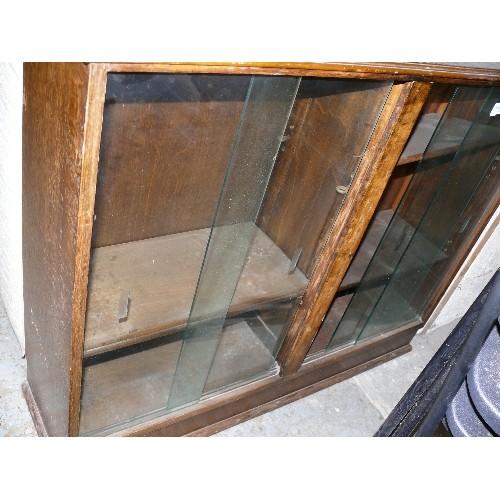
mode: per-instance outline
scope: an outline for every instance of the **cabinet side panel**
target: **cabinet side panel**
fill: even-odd
[[[71,327],[77,223],[88,69],[84,64],[30,64],[24,66],[23,155],[23,251],[27,378],[49,435],[58,436],[67,435],[68,428]]]

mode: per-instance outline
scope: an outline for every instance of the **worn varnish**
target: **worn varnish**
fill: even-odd
[[[107,63],[108,71],[135,72],[208,73],[235,74],[263,74],[341,78],[371,79],[408,81],[408,80],[478,85],[487,84],[500,85],[500,70],[494,68],[468,67],[448,65],[441,65],[437,63],[390,63],[323,63],[245,62],[239,63],[203,62],[191,63]]]
[[[68,434],[71,354],[77,232],[79,228],[78,212],[83,150],[83,135],[87,96],[88,67],[83,64],[45,64],[32,63],[24,65],[23,154],[23,243],[26,354],[28,361],[27,378],[48,433],[53,436],[64,436]]]
[[[24,389],[42,433],[58,436],[78,434],[82,365],[110,383],[82,414],[82,429],[105,425],[111,397],[117,397],[115,409],[126,412],[119,418],[133,418],[135,400],[109,388],[127,383],[129,356],[114,356],[115,364],[89,364],[92,358],[83,360],[89,256],[93,223],[95,250],[107,250],[108,245],[209,228],[233,138],[229,129],[238,125],[243,99],[218,100],[211,108],[207,99],[199,104],[200,115],[185,113],[187,102],[110,102],[105,114],[114,127],[104,129],[95,215],[94,201],[107,71],[119,71],[227,75],[272,74],[368,80],[419,80],[499,85],[500,74],[497,70],[461,68],[409,63],[329,64],[297,63],[212,63],[194,64],[148,63],[76,64],[26,64],[23,127],[23,246],[25,297],[26,347],[29,386]],[[302,361],[355,254],[381,196],[429,90],[428,84],[408,83],[394,87],[330,237],[321,230],[333,221],[335,210],[320,205],[322,223],[303,225],[288,239],[279,227],[288,210],[300,217],[300,207],[314,203],[313,183],[302,180],[297,164],[312,159],[298,139],[301,133],[315,146],[322,147],[323,141],[306,122],[309,115],[326,126],[327,114],[321,105],[339,98],[333,95],[298,99],[290,122],[298,125],[284,142],[274,174],[259,222],[286,253],[281,255],[288,268],[300,239],[315,242],[318,246],[304,246],[299,269],[313,275],[279,356],[283,368],[281,376],[275,375],[209,398],[189,408],[119,431],[125,435],[204,435],[273,408],[348,377],[409,349],[408,345],[419,323],[338,352]],[[421,152],[417,149],[400,161],[402,173],[379,208],[394,209],[413,174],[412,168]],[[440,285],[439,296],[495,206],[490,204],[468,241],[457,250],[455,238],[446,250],[457,256],[444,271],[448,276]],[[258,332],[258,317],[280,325],[288,322],[288,310],[282,301],[276,318],[264,307],[239,330],[246,341]],[[231,370],[244,367],[243,361],[222,357],[208,387],[214,390],[227,383],[225,363],[230,362]],[[180,127],[170,126],[167,138],[152,132],[155,127],[163,128],[172,109],[182,109],[187,121]],[[452,90],[444,87],[435,91],[435,103],[425,106],[425,113],[441,113]],[[201,129],[194,139],[182,140],[183,133],[198,122],[208,129],[220,124],[223,131],[213,134]],[[436,186],[441,171],[421,181],[415,200]],[[298,195],[298,204],[285,194],[294,182],[303,182],[305,204]],[[473,97],[468,105],[462,105],[460,119],[471,120],[478,108]],[[315,160],[313,177],[331,180],[324,165]],[[213,176],[198,178],[206,158],[213,162]],[[480,196],[498,201],[491,185],[480,188]],[[117,123],[126,118],[138,133],[128,135]],[[145,376],[158,365],[139,362],[136,369]],[[257,372],[269,361],[268,346],[261,339],[264,364],[254,367]],[[326,246],[315,269],[311,264],[326,239]],[[142,176],[137,175],[146,155],[150,166]],[[176,333],[149,341],[175,342]],[[350,125],[348,113],[343,113],[338,125]],[[476,204],[464,212],[461,223],[477,208]],[[164,158],[174,161],[173,176]],[[84,387],[83,402],[93,399]],[[262,297],[254,298],[253,307],[260,307]],[[319,199],[327,200],[329,193],[319,192]],[[196,151],[184,154],[183,145]],[[121,156],[121,147],[133,149]],[[102,421],[90,423],[89,415]],[[302,279],[299,297],[306,287]],[[147,221],[143,229],[137,220]],[[451,156],[452,151],[436,152]]]

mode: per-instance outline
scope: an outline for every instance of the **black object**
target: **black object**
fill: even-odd
[[[466,381],[464,381],[460,388],[447,410],[446,415],[446,422],[448,430],[453,436],[470,437],[492,437],[493,435],[487,427],[471,401]]]
[[[490,428],[493,434],[500,435],[500,332],[499,323],[493,326],[491,331],[467,376],[467,384],[471,401],[477,411],[483,420],[486,426]]]
[[[466,377],[485,341],[495,325],[500,314],[500,274],[498,270],[437,352],[376,433],[376,437],[433,436],[439,424]]]

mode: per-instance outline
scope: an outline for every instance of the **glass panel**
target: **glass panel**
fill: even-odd
[[[81,433],[92,432],[158,412],[163,412],[166,404],[165,393],[172,383],[182,344],[182,333],[187,324],[216,208],[251,80],[250,76],[138,74],[108,74],[100,153],[87,304],[81,422]]]
[[[249,301],[238,292],[261,287],[265,292],[256,293],[260,300],[248,313],[220,319],[187,333],[183,353],[169,401],[169,407],[174,408],[193,401],[206,394],[267,372],[275,365],[275,358],[287,326],[292,318],[299,299],[307,286],[308,277],[344,197],[337,189],[342,182],[347,189],[363,155],[374,125],[391,86],[385,82],[324,81],[312,79],[302,81],[287,129],[277,145],[282,144],[268,191],[259,212],[251,210],[257,224],[251,223],[242,228],[232,228],[228,238],[223,238],[222,250],[239,235],[235,231],[243,231],[244,250],[238,255],[238,265],[231,268],[240,285],[232,296],[227,294],[230,304],[224,304],[226,310],[236,310],[239,303]],[[226,196],[226,201],[231,201],[240,223],[238,208],[244,183],[235,171],[230,195]],[[273,188],[285,172],[293,182],[286,183],[295,191],[291,193],[282,187],[278,195],[273,197]],[[294,207],[293,218],[289,213],[281,216],[281,234],[273,232],[273,216],[283,210],[284,205],[289,210]],[[208,266],[212,266],[211,275],[220,275],[222,258],[209,260],[210,246],[201,280]],[[214,298],[208,300],[208,289],[204,300],[197,294],[193,308],[216,303]],[[335,141],[326,142],[322,125],[336,130]],[[322,176],[313,180],[311,173],[298,159],[309,159],[309,168]],[[334,97],[339,107],[320,107],[324,100]],[[271,271],[275,280],[272,287],[269,282],[263,287],[258,278],[266,280]],[[253,271],[255,254],[260,256],[258,263],[265,269]],[[206,281],[207,288],[219,295],[212,285],[218,281],[212,278]],[[235,341],[230,337],[252,339],[243,350],[242,341]],[[312,228],[316,230],[314,247],[309,247]],[[285,155],[290,149],[295,156],[294,163]],[[185,398],[177,398],[177,384],[183,394]],[[220,206],[226,215],[229,211],[222,200]],[[199,386],[194,390],[193,377],[197,379]],[[321,226],[313,224],[314,218],[320,219]],[[371,97],[373,107],[365,105]],[[282,249],[276,254],[277,242]],[[283,248],[290,250],[283,256]],[[318,202],[324,205],[318,211]],[[306,226],[308,239],[303,233]],[[309,192],[315,196],[307,199]],[[321,148],[315,148],[320,140]],[[341,141],[338,134],[344,134]]]
[[[392,85],[386,82],[322,79],[283,77],[220,75],[119,75],[110,75],[103,124],[88,299],[82,403],[81,432],[87,434],[107,434],[195,402],[202,397],[277,371],[275,358],[362,157]]]
[[[461,87],[457,90],[440,123],[396,212],[392,218],[369,265],[336,330],[328,349],[337,348],[387,332],[419,320],[442,279],[453,264],[459,246],[465,242],[476,224],[467,225],[473,216],[476,222],[492,200],[491,177],[495,175],[493,163],[500,146],[500,122],[490,116],[491,107],[500,99],[500,90]],[[488,196],[477,197],[480,192]],[[469,214],[465,222],[464,213]]]
[[[187,328],[177,369],[167,406],[173,408],[184,405],[198,399],[202,394],[224,325],[227,313],[243,268],[251,242],[256,238],[256,221],[299,84],[300,78],[254,77],[251,82],[239,129],[211,233]],[[267,356],[268,361],[273,362],[272,356]]]

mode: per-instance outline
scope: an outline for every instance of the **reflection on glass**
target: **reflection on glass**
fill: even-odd
[[[368,267],[334,334],[328,349],[337,348],[379,335],[420,320],[440,281],[453,263],[457,250],[468,238],[475,226],[470,220],[478,221],[482,212],[487,208],[491,195],[483,197],[477,195],[486,190],[485,183],[490,185],[495,170],[492,166],[500,146],[500,120],[490,117],[490,110],[500,97],[499,89],[461,87],[457,90],[440,123],[395,214],[392,218]],[[469,217],[464,221],[465,212]]]
[[[203,391],[233,295],[244,265],[248,250],[257,230],[255,223],[284,133],[300,80],[299,78],[254,77],[251,82],[238,133],[223,187],[187,327],[174,381],[168,402],[168,409],[181,406],[199,398]]]
[[[105,434],[159,416],[239,384],[276,372],[276,355],[345,197],[336,187],[349,188],[393,83],[387,82],[235,75],[146,75],[124,74],[109,76],[102,135],[88,297],[81,421],[82,434]]]

